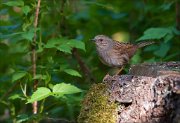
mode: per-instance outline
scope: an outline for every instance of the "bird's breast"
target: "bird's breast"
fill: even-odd
[[[104,63],[104,64],[109,66],[112,67],[121,67],[126,64],[128,63],[129,59],[128,55],[126,54],[121,54],[117,53],[119,54],[113,53],[110,51],[112,50],[106,50],[98,52],[98,54],[102,63]]]

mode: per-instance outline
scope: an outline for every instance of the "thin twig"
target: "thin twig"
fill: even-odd
[[[84,62],[79,53],[77,49],[75,48],[73,48],[72,52],[77,61],[79,65],[81,70],[86,78],[87,78],[92,82],[96,82],[96,78],[94,77],[86,63]],[[78,11],[76,4],[77,5],[76,3],[72,3],[72,5],[76,5],[74,7],[74,12],[77,13]],[[73,2],[77,2],[75,1],[70,1]]]
[[[35,16],[34,25],[34,29],[35,29],[33,41],[32,48],[32,69],[33,79],[36,75],[36,38],[37,36],[36,31],[38,23],[38,19],[40,4],[41,0],[38,0],[38,4],[37,4]],[[33,113],[36,114],[37,114],[38,106],[37,102],[36,100],[33,104]],[[36,80],[34,80],[34,82],[33,89],[36,90],[38,85],[38,81]]]
[[[92,82],[96,82],[96,80],[94,76],[92,74],[90,70],[86,64],[84,62],[80,56],[76,48],[74,48],[72,52],[73,52],[73,54],[77,61],[79,65],[81,70],[85,76],[86,77]]]

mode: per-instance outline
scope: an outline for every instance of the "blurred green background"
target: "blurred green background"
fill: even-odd
[[[41,3],[37,30],[34,29],[34,25],[35,12],[37,4],[37,0],[0,0],[0,86],[0,122],[30,122],[33,120],[44,122],[52,119],[58,122],[75,122],[79,113],[81,105],[81,101],[89,88],[94,83],[101,82],[103,77],[112,69],[101,63],[97,56],[94,43],[90,41],[95,35],[102,34],[107,35],[118,41],[135,43],[138,40],[155,40],[157,44],[149,46],[138,51],[129,64],[134,64],[146,62],[155,62],[178,61],[180,60],[180,12],[180,0],[160,0],[156,1],[144,0],[122,1],[116,0],[111,1],[105,0],[42,0]],[[48,95],[38,100],[39,106],[39,113],[33,116],[31,103],[26,103],[33,93],[33,82],[35,78],[39,81],[39,87],[45,87],[52,90],[54,85],[61,83],[70,83],[75,88],[81,89],[80,93],[69,93],[71,89],[66,91],[66,94],[62,96],[52,96]],[[33,79],[31,70],[32,68],[31,56],[34,34],[35,30],[37,34],[36,44],[37,62],[37,76]],[[127,73],[128,66],[123,73]]]

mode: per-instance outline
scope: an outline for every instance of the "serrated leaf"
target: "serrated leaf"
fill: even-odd
[[[85,51],[85,46],[83,42],[73,39],[67,40],[69,39],[63,38],[53,38],[55,39],[50,39],[45,46],[45,48],[55,48],[60,51],[71,54],[72,52],[71,53],[72,48],[76,48],[81,49]]]
[[[71,69],[64,69],[63,71],[70,75],[80,77],[82,77],[80,73],[79,75],[79,72],[75,70]]]
[[[65,94],[72,94],[82,92],[82,90],[73,85],[64,83],[60,83],[62,84],[58,84],[54,85],[53,90],[53,94],[57,95],[57,94],[61,96],[63,96]]]
[[[85,46],[84,42],[78,40],[72,39],[68,41],[68,44],[72,47],[79,49],[81,49],[85,51],[87,50],[85,50]]]
[[[143,36],[142,36],[137,40],[141,40],[156,39],[160,39],[165,37],[166,35],[171,34],[172,36],[172,29],[170,28],[151,28],[147,29],[144,33]]]
[[[24,4],[25,3],[21,0],[16,0],[18,1],[10,1],[2,4],[4,4],[8,6],[23,6]]]
[[[31,10],[32,9],[28,6],[23,6],[22,9],[23,12],[26,16]]]
[[[14,82],[24,77],[27,73],[28,72],[23,71],[21,72],[17,72],[14,74],[13,74],[12,78],[12,82]]]
[[[51,93],[50,89],[49,89],[45,87],[39,87],[32,95],[30,99],[29,98],[26,104],[28,103],[32,103],[36,101],[39,101],[46,98],[51,95]]]
[[[59,46],[56,48],[60,51],[71,54],[71,52],[72,48],[66,44],[63,44]]]

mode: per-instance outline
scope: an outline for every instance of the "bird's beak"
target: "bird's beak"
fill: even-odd
[[[94,39],[90,39],[90,41],[97,41]]]

